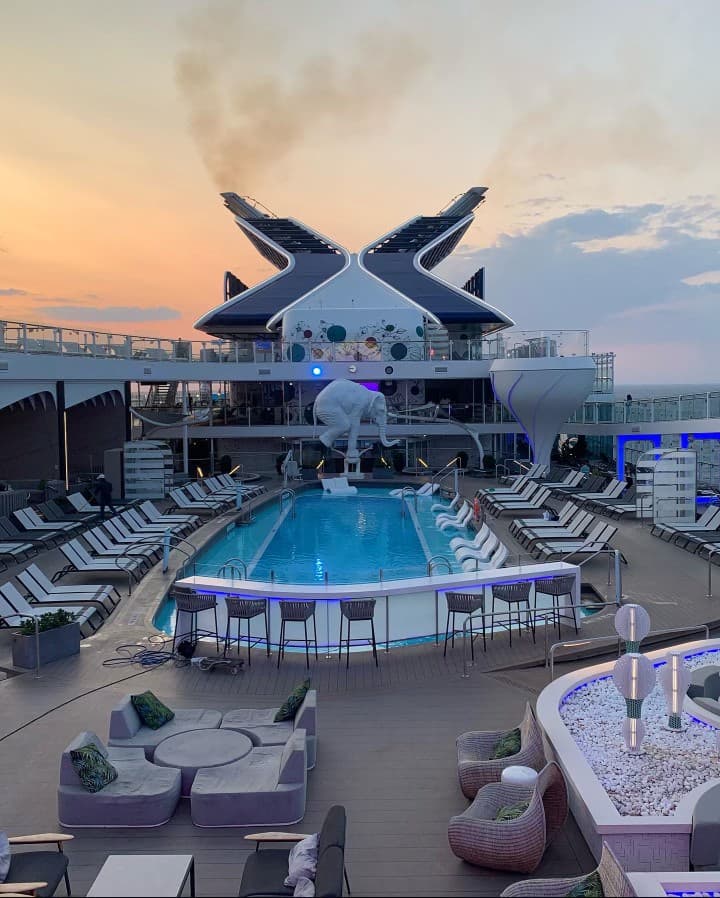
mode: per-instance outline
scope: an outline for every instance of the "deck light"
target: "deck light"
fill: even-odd
[[[228,472],[229,476],[231,476],[235,473],[240,470],[241,465],[239,464],[238,464]]]
[[[690,671],[685,667],[683,653],[676,651],[670,651],[666,659],[667,663],[659,670],[658,675],[665,697],[668,716],[667,729],[677,732],[685,729],[681,717],[684,699],[691,679]]]
[[[320,470],[324,465],[325,461],[324,457],[323,459],[319,460],[321,461],[316,465],[316,470]]]
[[[650,619],[646,610],[641,605],[629,603],[623,606],[615,613],[614,624],[617,633],[626,642],[626,653],[635,653],[639,651],[640,642],[648,635],[650,628]]]
[[[311,374],[315,377],[318,377],[322,375],[322,368],[319,366],[313,366],[311,370]]]
[[[197,465],[196,471],[197,475],[201,480],[204,476],[204,474],[201,467]]]
[[[646,730],[641,717],[642,702],[652,690],[655,684],[655,669],[651,661],[644,655],[637,653],[629,653],[618,659],[613,668],[613,680],[616,687],[626,702],[627,715],[623,725],[622,731],[627,751],[633,754],[641,753],[641,746]]]
[[[429,467],[427,463],[420,457],[418,457],[417,460],[424,468],[428,468]]]

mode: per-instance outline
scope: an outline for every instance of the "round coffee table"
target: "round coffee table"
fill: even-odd
[[[247,736],[230,730],[212,729],[203,729],[181,733],[167,738],[158,745],[154,754],[154,763],[159,766],[180,768],[182,781],[181,792],[182,797],[188,797],[197,771],[201,768],[224,766],[245,757],[251,751],[253,744]]]

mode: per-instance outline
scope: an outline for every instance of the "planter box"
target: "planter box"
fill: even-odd
[[[39,633],[40,659],[40,664],[44,664],[79,653],[80,649],[80,627],[75,621],[64,626]],[[30,669],[36,667],[36,635],[26,636],[17,632],[12,635],[12,660],[15,667]]]

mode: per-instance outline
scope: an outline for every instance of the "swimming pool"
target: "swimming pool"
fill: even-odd
[[[276,501],[258,509],[254,522],[247,526],[230,526],[223,535],[198,553],[189,572],[215,577],[229,559],[241,559],[247,566],[247,579],[311,586],[387,581],[426,576],[429,559],[440,554],[448,560],[439,569],[458,573],[462,570],[449,546],[451,537],[470,534],[466,529],[443,532],[437,528],[432,505],[445,500],[430,496],[410,497],[402,501],[389,495],[390,487],[360,487],[357,496],[328,497],[317,488],[298,494],[294,512],[287,500],[282,511]],[[174,621],[174,602],[168,601],[162,604],[154,619],[155,625],[166,632],[172,632]],[[228,568],[225,576],[234,576]]]

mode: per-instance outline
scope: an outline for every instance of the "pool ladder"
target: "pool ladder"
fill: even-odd
[[[427,576],[431,577],[433,573],[433,569],[438,566],[439,563],[444,563],[447,567],[448,573],[453,573],[453,568],[449,559],[445,556],[441,554],[437,554],[430,558],[427,563]]]
[[[294,490],[287,488],[282,490],[279,497],[280,513],[282,514],[284,503],[286,498],[290,500],[290,515],[294,520],[296,516],[296,494]]]
[[[237,558],[232,558],[225,561],[222,566],[218,569],[217,574],[218,577],[223,577],[228,570],[232,579],[235,579],[235,574],[242,574],[242,577],[237,578],[247,580],[247,565],[244,560]]]

